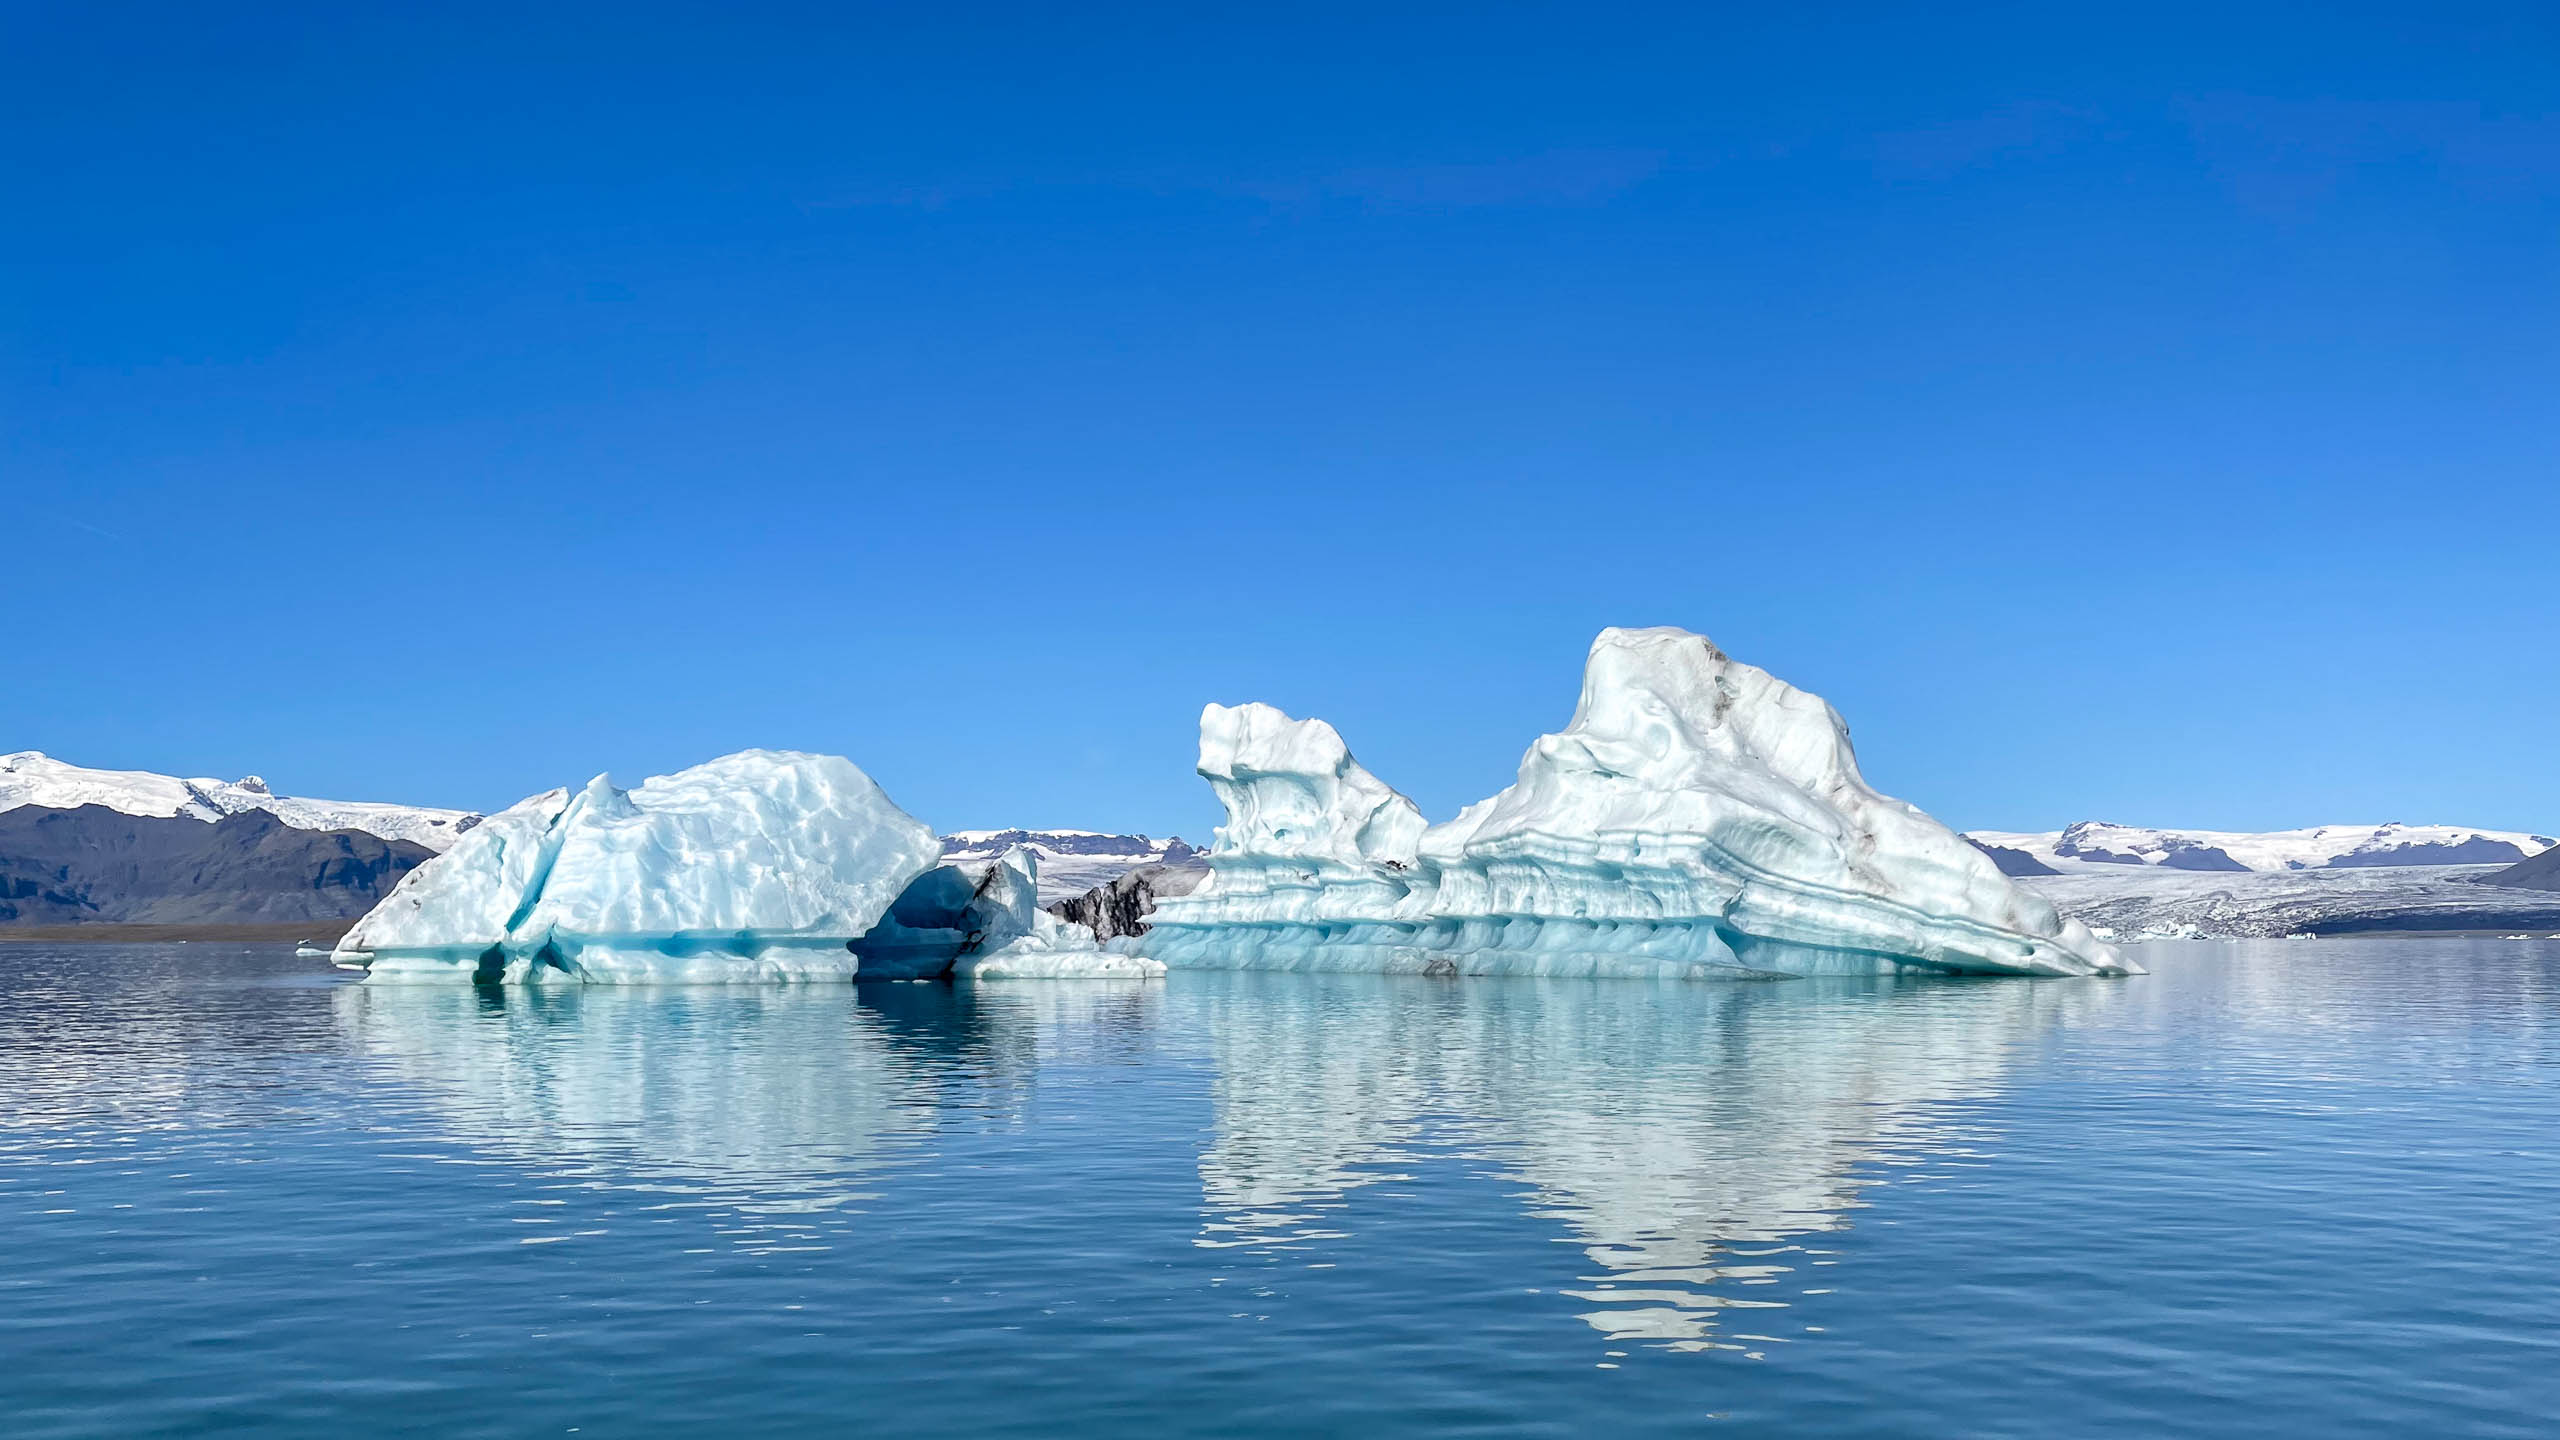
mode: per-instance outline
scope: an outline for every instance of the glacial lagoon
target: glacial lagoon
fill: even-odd
[[[2118,981],[1839,977],[1758,984],[1183,972],[1158,980],[644,988],[365,987],[286,946],[0,945],[0,1409],[13,1436],[266,1435],[1521,1435],[2547,1435],[2560,1399],[2560,944],[2419,939],[2140,946],[2151,975]]]

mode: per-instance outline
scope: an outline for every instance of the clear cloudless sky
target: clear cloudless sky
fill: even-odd
[[[2240,829],[2385,819],[2560,828],[2560,11],[2548,5],[1628,6],[77,5],[0,3],[0,743],[104,767],[267,777],[285,792],[488,808],[603,770],[629,781],[750,745],[847,753],[940,827],[1025,824],[1206,834],[1216,807],[1190,768],[1200,703],[1260,699],[1335,722],[1364,761],[1438,818],[1508,782],[1524,745],[1569,716],[1584,647],[1603,625],[1685,625],[1837,704],[1873,781],[1963,827],[2048,828],[2079,818]]]

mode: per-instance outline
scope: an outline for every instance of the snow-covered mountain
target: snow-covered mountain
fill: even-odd
[[[2495,933],[2560,930],[2560,905],[2496,886],[2533,883],[2493,879],[2535,856],[2560,855],[2553,836],[2430,825],[2326,826],[2275,832],[2178,831],[2083,821],[2057,833],[1971,832],[1965,837],[1991,854],[2000,868],[2068,915],[2113,938],[2232,938],[2425,930]]]
[[[286,924],[320,926],[351,919],[378,904],[403,876],[435,857],[424,846],[350,830],[317,831],[292,828],[265,810],[245,810],[208,823],[184,816],[134,816],[91,804],[66,810],[28,804],[0,813],[0,929],[18,926],[125,924],[224,926]]]
[[[2560,894],[2498,881],[2496,866],[2336,866],[2272,872],[2215,873],[2087,863],[2062,874],[2022,878],[2017,883],[2049,900],[2063,913],[2118,941],[2150,939],[2213,939],[2423,932],[2548,936],[2560,933]]]
[[[2058,832],[1969,832],[1966,837],[1987,850],[2025,856],[2053,873],[2072,874],[2084,865],[2149,866],[2177,870],[2237,873],[2376,867],[2512,864],[2552,850],[2560,841],[2547,835],[2430,825],[2335,825],[2274,832],[2230,832],[2156,829],[2085,820]],[[2036,874],[2036,869],[2012,868],[2012,873]]]
[[[1038,900],[1044,906],[1080,897],[1129,873],[1150,866],[1199,864],[1200,851],[1177,836],[1157,839],[1144,835],[1123,835],[1077,830],[963,830],[942,836],[945,861],[966,865],[993,859],[1014,846],[1028,846],[1038,858]]]
[[[319,800],[273,794],[259,776],[229,782],[206,778],[180,778],[148,772],[92,769],[73,765],[33,750],[0,755],[0,813],[28,806],[67,811],[91,804],[139,818],[187,818],[211,824],[233,815],[261,810],[291,829],[311,831],[359,831],[386,840],[409,841],[439,854],[482,818],[478,813],[385,803]]]

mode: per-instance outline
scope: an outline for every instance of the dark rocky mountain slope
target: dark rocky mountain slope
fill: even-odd
[[[1989,844],[1969,836],[1963,836],[1967,843],[1990,857],[2003,875],[2014,877],[2058,875],[2058,871],[2023,850]]]
[[[2529,859],[2482,877],[2478,883],[2524,889],[2560,892],[2560,847],[2555,847]]]
[[[352,830],[320,831],[293,828],[261,809],[228,815],[213,823],[190,817],[133,816],[98,804],[69,809],[23,806],[0,813],[0,926],[92,923],[236,925],[342,920],[361,915],[433,852],[417,844]]]

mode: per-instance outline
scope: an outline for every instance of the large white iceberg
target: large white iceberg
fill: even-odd
[[[462,975],[491,980],[655,980],[848,978],[860,967],[850,943],[869,933],[908,886],[937,866],[941,847],[931,828],[901,811],[861,769],[838,757],[752,749],[622,790],[600,775],[576,794],[560,788],[530,798],[482,822],[444,855],[418,868],[341,939],[336,958],[379,976]]]
[[[753,749],[622,790],[600,776],[575,793],[560,788],[529,798],[474,827],[450,851],[416,870],[341,939],[333,958],[379,979],[464,978],[486,982],[702,982],[932,978],[957,972],[982,975],[1161,974],[1159,963],[1103,952],[1087,933],[1039,910],[1035,852],[1011,850],[975,872],[941,863],[943,846],[929,826],[903,812],[860,768],[839,757]]]
[[[1990,858],[1914,807],[1874,792],[1860,777],[1844,724],[1826,702],[1722,654],[1702,636],[1671,628],[1605,630],[1593,646],[1572,723],[1529,748],[1514,786],[1438,825],[1359,765],[1332,727],[1256,704],[1203,711],[1200,768],[1228,809],[1201,888],[1161,902],[1133,947],[1172,966],[1486,973],[1701,975],[1921,970],[2046,975],[2138,974],[2137,966],[2001,874]]]

